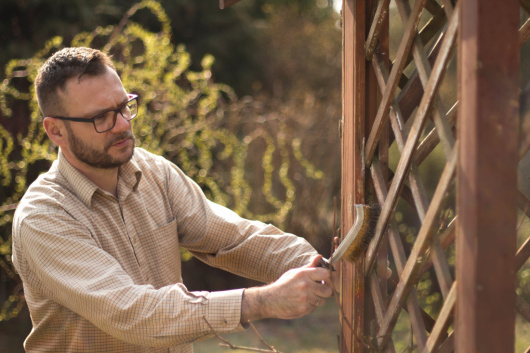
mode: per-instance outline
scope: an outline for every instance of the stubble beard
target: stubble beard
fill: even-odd
[[[125,131],[113,136],[112,140],[108,141],[102,150],[98,150],[76,137],[72,130],[67,124],[69,146],[72,153],[78,160],[92,167],[100,169],[108,169],[117,168],[130,161],[134,153],[135,138],[131,131]],[[130,139],[132,143],[131,153],[127,156],[123,158],[113,158],[108,152],[114,143],[125,139]]]

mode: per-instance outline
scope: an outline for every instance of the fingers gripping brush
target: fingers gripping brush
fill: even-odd
[[[375,234],[376,225],[380,214],[380,208],[377,204],[369,205],[355,204],[355,211],[356,217],[353,225],[333,254],[329,260],[322,258],[321,263],[322,267],[329,268],[336,264],[339,260],[344,259],[350,262],[355,262],[367,249],[371,241]]]

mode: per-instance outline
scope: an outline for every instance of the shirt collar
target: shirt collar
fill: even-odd
[[[104,191],[87,178],[78,170],[70,164],[60,149],[56,163],[58,171],[61,173],[68,183],[73,192],[86,206],[91,207],[92,197],[97,190]],[[120,167],[119,174],[120,181],[124,183],[129,192],[132,191],[136,191],[141,180],[142,172],[133,157],[130,161]]]

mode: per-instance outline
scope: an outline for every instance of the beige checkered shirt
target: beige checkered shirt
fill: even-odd
[[[217,292],[191,292],[182,284],[180,250],[181,246],[206,263],[263,282],[273,281],[287,270],[307,263],[316,252],[305,240],[282,232],[273,226],[242,219],[232,212],[207,200],[198,186],[183,174],[179,168],[164,159],[137,148],[132,160],[119,169],[118,198],[100,189],[69,164],[61,153],[48,172],[40,176],[30,187],[18,207],[13,224],[13,261],[23,281],[25,294],[32,318],[33,328],[25,343],[27,352],[192,352],[191,342],[213,336],[202,316],[206,318],[218,333],[242,330],[240,323],[242,289]]]

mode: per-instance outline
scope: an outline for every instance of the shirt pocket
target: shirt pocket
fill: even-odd
[[[175,218],[167,224],[152,231],[151,235],[145,245],[146,258],[148,259],[148,263],[155,287],[160,287],[177,283],[182,281],[181,276],[181,263],[180,248],[178,234],[177,220]]]

